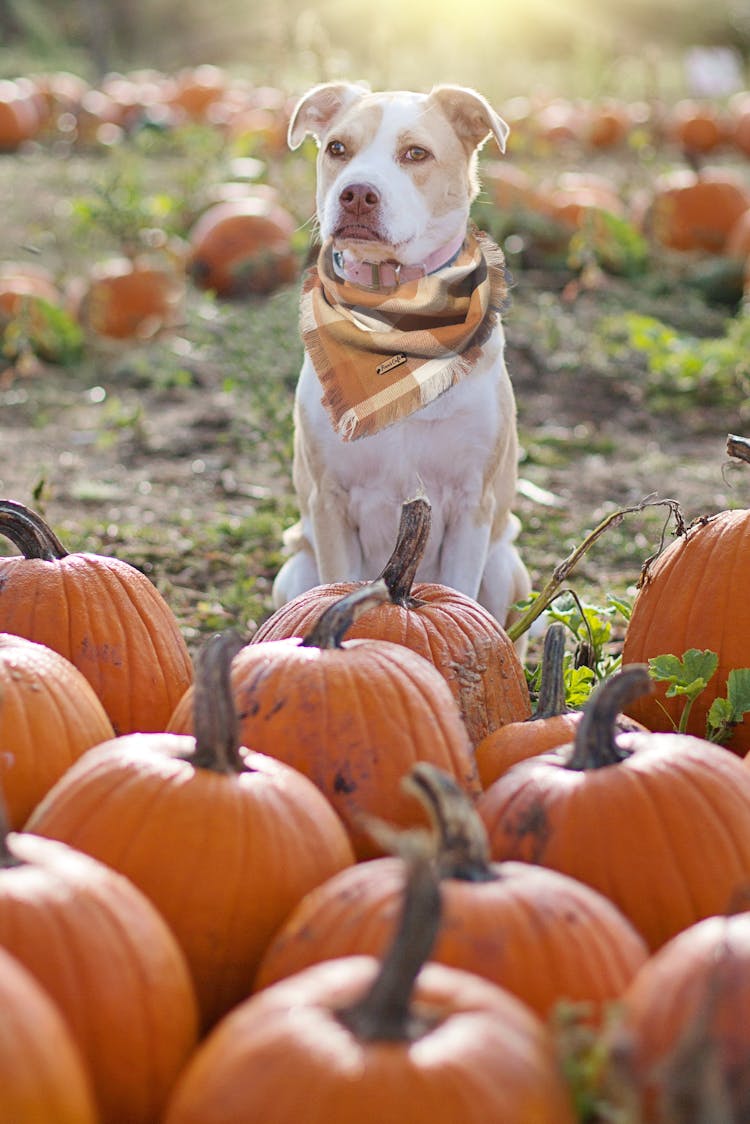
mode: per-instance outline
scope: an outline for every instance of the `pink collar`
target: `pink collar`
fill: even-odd
[[[333,251],[333,264],[335,272],[346,281],[363,288],[374,290],[391,290],[406,282],[419,279],[437,271],[451,263],[461,250],[466,236],[464,232],[428,256],[423,263],[408,265],[392,261],[376,262],[352,258],[346,251]]]

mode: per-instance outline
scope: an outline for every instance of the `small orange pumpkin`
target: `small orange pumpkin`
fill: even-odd
[[[0,558],[0,629],[48,646],[70,660],[90,683],[102,703],[116,733],[164,729],[168,716],[192,680],[192,666],[187,646],[171,609],[152,582],[139,570],[118,559],[91,553],[68,553],[52,530],[39,515],[18,501],[0,500],[0,533],[11,540],[23,554]]]
[[[663,1124],[678,1120],[713,1120],[742,1121],[750,1119],[750,1083],[747,1077],[750,1052],[750,913],[741,912],[731,916],[715,916],[704,919],[675,936],[642,966],[621,998],[621,1020],[614,1025],[614,1039],[619,1055],[629,1061],[634,1083],[640,1096],[643,1124]]]
[[[615,717],[635,696],[651,689],[652,681],[645,666],[633,664],[599,685],[588,701],[572,746],[516,764],[485,791],[476,805],[488,832],[493,859],[535,862],[572,875],[610,897],[654,949],[690,924],[727,907],[729,900],[750,876],[750,772],[737,757],[720,747],[686,735],[615,731]]]
[[[433,663],[452,691],[473,746],[490,732],[510,721],[521,721],[530,714],[530,700],[523,667],[511,640],[493,616],[473,599],[437,582],[414,582],[430,530],[431,510],[428,500],[419,498],[403,503],[396,545],[380,576],[387,586],[390,597],[357,619],[347,631],[348,639],[377,639],[401,644]],[[310,630],[328,606],[365,583],[339,583],[317,586],[282,606],[258,629],[251,643],[301,636]]]
[[[559,1000],[586,1001],[598,1015],[602,1003],[618,997],[647,956],[646,944],[633,927],[605,896],[559,872],[515,862],[490,863],[485,829],[468,799],[448,776],[424,762],[417,764],[406,781],[434,819],[444,915],[431,959],[456,968],[472,971],[512,992],[545,1018]],[[319,961],[355,954],[382,954],[403,892],[404,866],[398,858],[386,857],[349,868],[315,889],[299,903],[269,945],[256,978],[256,988],[262,988]]]
[[[378,581],[361,587],[329,607],[303,639],[272,640],[243,647],[232,663],[232,688],[244,745],[287,762],[314,781],[343,819],[359,859],[381,854],[365,826],[364,818],[375,816],[405,827],[425,820],[400,786],[401,779],[417,760],[429,760],[452,775],[472,796],[480,791],[471,745],[456,703],[444,679],[431,663],[402,645],[383,640],[344,640],[356,617],[389,597],[385,583]],[[171,732],[188,733],[192,730],[192,691],[185,692],[168,725]]]
[[[100,863],[63,844],[24,832],[6,835],[4,822],[0,822],[0,945],[26,967],[55,1002],[68,1025],[88,1067],[103,1124],[151,1124],[159,1115],[170,1089],[196,1045],[198,1029],[196,1003],[188,969],[175,938],[153,905],[126,879]]]
[[[217,203],[207,208],[190,231],[187,270],[193,281],[199,288],[213,291],[222,297],[238,297],[250,294],[263,294],[294,280],[298,272],[298,261],[291,245],[291,238],[298,224],[286,209],[270,200],[265,193],[252,193],[244,198]]]
[[[156,334],[177,324],[182,314],[185,289],[183,277],[176,270],[156,265],[149,261],[122,257],[100,263],[91,269],[79,294],[74,294],[74,311],[81,324],[92,334],[113,340],[145,340],[153,338]]]
[[[10,828],[20,828],[41,798],[72,763],[89,748],[113,736],[112,726],[100,701],[84,676],[66,659],[49,648],[10,634],[0,633],[0,782],[6,801]]]
[[[0,1007],[2,1011],[0,1022],[0,1119],[17,1124],[95,1124],[97,1117],[86,1071],[79,1051],[56,1005],[22,963],[0,947]]]
[[[687,169],[680,169],[658,177],[648,195],[636,205],[635,219],[647,235],[662,246],[679,251],[701,250],[716,254],[723,252],[729,232],[740,216],[750,205],[750,192],[737,178],[723,171],[705,169],[699,174]]]

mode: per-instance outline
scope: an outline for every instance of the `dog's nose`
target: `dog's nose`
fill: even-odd
[[[346,212],[358,217],[372,211],[379,205],[381,197],[379,193],[372,185],[364,183],[354,183],[346,186],[340,194],[339,199],[342,207]]]

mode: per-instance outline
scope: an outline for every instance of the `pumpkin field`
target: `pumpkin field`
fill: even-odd
[[[583,82],[488,94],[511,128],[506,154],[483,147],[472,220],[502,247],[512,278],[505,351],[518,406],[520,547],[535,590],[506,629],[467,596],[413,580],[430,523],[430,497],[404,496],[398,542],[373,581],[322,587],[273,612],[270,586],[284,558],[283,533],[299,516],[291,478],[293,393],[303,354],[298,329],[299,283],[315,254],[315,143],[290,153],[285,133],[303,78],[214,62],[93,70],[0,63],[0,891],[0,1124],[748,1124],[750,1113],[750,597],[750,78],[743,50],[731,43],[721,53],[676,51],[663,75],[646,51],[639,78]],[[298,16],[308,40],[298,72],[328,78],[336,59]],[[523,660],[513,643],[528,633]]]

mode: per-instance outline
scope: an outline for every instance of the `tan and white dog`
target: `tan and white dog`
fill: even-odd
[[[504,361],[504,338],[498,310],[493,310],[490,329],[466,371],[405,417],[354,440],[344,423],[336,427],[323,401],[321,381],[308,348],[295,398],[295,442],[293,474],[302,519],[285,537],[291,553],[274,582],[274,604],[280,605],[317,584],[375,578],[385,564],[394,543],[402,502],[424,493],[432,507],[432,528],[417,580],[446,584],[480,601],[502,623],[511,605],[529,593],[529,577],[514,544],[520,524],[511,511],[516,490],[517,446],[515,399]],[[438,86],[428,94],[405,92],[371,93],[365,86],[328,82],[309,91],[296,105],[289,127],[289,145],[295,150],[310,133],[319,146],[316,203],[321,238],[344,291],[355,297],[343,313],[368,344],[367,332],[388,331],[392,322],[382,323],[369,298],[380,290],[385,303],[417,290],[422,278],[439,280],[454,264],[467,236],[470,206],[478,191],[476,151],[491,135],[503,151],[508,127],[479,93],[458,86]],[[405,355],[397,354],[383,368],[405,363]]]

